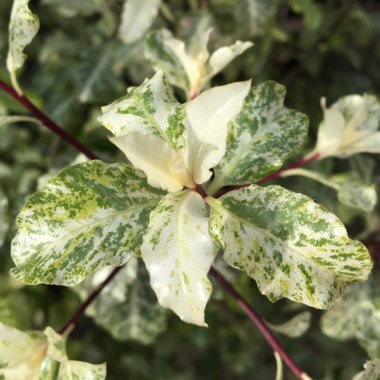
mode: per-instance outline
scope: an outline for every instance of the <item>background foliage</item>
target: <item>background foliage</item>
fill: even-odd
[[[253,78],[254,85],[271,78],[287,86],[286,105],[309,115],[311,123],[310,139],[305,151],[312,146],[322,114],[319,104],[320,97],[325,96],[329,105],[341,96],[353,93],[380,93],[380,22],[380,3],[376,1],[344,0],[243,0],[177,1],[162,1],[151,29],[167,28],[177,37],[187,39],[204,23],[213,27],[210,43],[211,49],[232,43],[237,39],[253,41],[255,45],[214,78],[213,85]],[[112,0],[31,0],[31,9],[40,17],[41,29],[33,42],[27,49],[28,59],[19,80],[27,95],[53,119],[91,148],[106,162],[123,161],[122,157],[106,138],[107,133],[96,120],[102,106],[123,95],[127,87],[140,84],[145,77],[152,77],[153,71],[143,55],[143,39],[132,42],[117,35],[124,1]],[[182,323],[176,316],[159,310],[147,320],[140,333],[124,335],[114,328],[117,321],[107,318],[107,314],[133,317],[128,295],[133,289],[122,289],[126,298],[107,299],[107,307],[96,320],[109,328],[110,332],[96,325],[93,319],[83,317],[68,343],[69,354],[72,358],[96,363],[108,361],[108,379],[149,379],[154,375],[158,379],[274,379],[275,368],[272,352],[257,330],[215,283],[212,299],[206,310],[207,330]],[[12,265],[10,257],[10,242],[15,232],[14,220],[26,198],[53,174],[76,159],[77,153],[49,132],[34,123],[2,123],[0,130],[0,237],[6,240],[1,250],[0,321],[21,329],[43,329],[47,324],[58,329],[79,304],[86,291],[46,286],[23,287],[7,275]],[[217,266],[271,324],[285,322],[300,311],[311,310],[311,326],[300,339],[279,335],[281,341],[297,363],[316,379],[349,379],[360,370],[368,355],[353,336],[342,342],[331,339],[320,331],[322,313],[285,300],[272,304],[259,293],[253,281],[218,262]],[[374,232],[379,224],[379,208],[370,216],[338,203],[334,191],[307,178],[291,177],[280,181],[288,188],[309,195],[335,213],[343,220],[352,236],[364,240],[378,258],[380,240]],[[379,189],[379,156],[359,155],[347,160],[327,159],[312,165],[327,174],[353,169],[363,180],[374,181]],[[9,81],[5,66],[11,0],[1,0],[0,5],[0,79]],[[0,92],[0,115],[22,115],[26,111],[4,94]],[[143,284],[146,273],[140,273],[142,283],[137,298],[155,298]],[[376,278],[379,266],[377,264],[370,285],[373,294],[377,295]],[[130,268],[130,273],[125,273],[126,282],[136,271],[144,272],[142,268]],[[143,332],[147,325],[156,339],[146,338]],[[144,313],[144,304],[137,305]]]

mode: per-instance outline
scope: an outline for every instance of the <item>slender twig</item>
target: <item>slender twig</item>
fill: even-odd
[[[283,173],[290,169],[293,169],[301,167],[313,161],[318,160],[320,156],[318,152],[306,158],[303,158],[288,165],[284,168],[279,170],[256,182],[257,185],[260,185],[270,180],[273,180],[282,177]],[[227,193],[231,191],[250,186],[250,184],[242,184],[244,185],[230,186],[226,187],[217,192],[213,197],[218,198]]]
[[[255,324],[276,353],[280,356],[297,378],[304,380],[309,379],[306,373],[301,370],[297,366],[288,355],[273,335],[261,317],[244,299],[237,291],[227,280],[224,276],[213,267],[211,267],[210,274],[215,277],[218,281],[236,301],[247,315]],[[0,80],[0,87],[31,111],[42,123],[67,142],[79,151],[83,153],[91,159],[97,159],[97,157],[72,136],[68,134],[41,111],[34,106],[25,96],[18,95],[15,90],[10,87]],[[62,327],[58,331],[59,334],[64,334],[70,327],[75,325],[82,316],[88,307],[97,297],[101,292],[112,280],[115,276],[123,267],[116,267],[108,276],[81,305]],[[299,163],[288,166],[293,168],[301,166],[305,164],[300,159]],[[196,190],[202,195],[206,195],[199,185]]]
[[[281,358],[286,364],[296,377],[300,379],[306,379],[308,378],[305,372],[300,369],[293,361],[285,351],[277,340],[271,332],[266,324],[262,318],[247,302],[236,290],[227,280],[224,276],[213,267],[212,266],[210,273],[225,289],[236,301],[249,318],[252,320],[263,335],[274,351],[278,353]]]
[[[90,295],[80,306],[64,325],[57,331],[61,335],[65,333],[70,326],[74,326],[77,322],[82,316],[86,310],[90,305],[107,285],[109,283],[110,283],[115,276],[123,267],[116,267],[108,276]]]
[[[74,137],[59,126],[45,114],[32,103],[25,95],[20,95],[11,87],[1,80],[0,81],[0,88],[2,89],[16,100],[22,105],[26,108],[43,124],[57,135],[67,142],[72,146],[85,155],[90,159],[95,159],[97,158],[94,153],[81,143]]]

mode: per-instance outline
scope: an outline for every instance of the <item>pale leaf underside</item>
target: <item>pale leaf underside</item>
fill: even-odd
[[[208,272],[214,259],[215,251],[213,242],[208,232],[208,220],[206,212],[206,206],[199,194],[189,190],[167,194],[162,200],[155,210],[151,213],[149,226],[141,249],[143,259],[149,272],[151,285],[157,296],[159,303],[164,307],[172,309],[180,318],[186,322],[202,326],[206,325],[204,321],[204,309],[211,293],[211,284],[207,277]]]

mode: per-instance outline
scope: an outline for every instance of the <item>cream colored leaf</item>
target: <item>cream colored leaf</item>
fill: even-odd
[[[188,169],[192,172],[194,182],[200,184],[205,182],[211,177],[212,173],[210,169],[217,165],[225,153],[228,128],[229,121],[238,114],[242,106],[244,99],[247,95],[250,87],[250,81],[246,81],[213,88],[203,93],[189,103],[186,108],[186,115],[185,122],[187,138],[187,155],[186,160]]]
[[[282,324],[277,324],[267,323],[272,330],[283,334],[289,337],[294,338],[302,336],[306,332],[310,325],[311,321],[311,314],[308,310],[300,313],[286,322]]]
[[[343,158],[361,152],[380,153],[380,133],[379,129],[380,123],[380,103],[375,96],[364,94],[363,96],[357,95],[350,95],[341,98],[329,108],[325,107],[324,99],[322,99],[322,106],[324,110],[324,120],[320,126],[316,148],[311,154],[319,153],[321,157],[334,156]]]
[[[364,365],[364,371],[362,371],[354,376],[353,380],[378,380],[380,377],[380,359],[374,359],[376,360],[367,361]]]
[[[76,379],[95,380],[104,380],[106,377],[106,364],[101,364],[97,365],[84,362],[69,360],[66,353],[66,337],[55,332],[51,327],[47,327],[44,331],[48,341],[47,359],[55,361],[59,363],[59,367],[57,377],[58,380],[64,380],[68,379],[72,380]]]
[[[110,137],[110,141],[123,151],[123,152],[135,167],[144,171],[147,176],[147,181],[151,186],[158,187],[171,192],[179,191],[185,186],[193,186],[190,174],[185,167],[184,154],[182,150],[176,151],[172,148],[163,140],[157,136],[153,135],[146,135],[136,132],[132,132],[125,136],[115,137]]]
[[[188,53],[184,42],[174,38],[170,38],[165,41],[166,46],[170,48],[177,57],[177,58],[182,65],[186,73],[189,82],[188,95],[190,98],[200,93],[205,83],[206,77],[206,69],[205,65],[209,55],[207,48],[209,37],[211,30],[206,30],[203,35],[203,44],[198,44],[197,49],[190,54]]]
[[[26,333],[0,323],[0,379],[3,375],[5,380],[38,380],[41,365],[45,357],[47,349],[47,343],[46,338],[42,333],[36,332],[32,332]]]
[[[26,56],[23,52],[24,48],[29,44],[37,33],[40,25],[38,17],[31,12],[28,6],[30,0],[14,0],[9,25],[9,48],[6,63],[8,71],[10,72],[12,84],[20,95],[22,92],[18,84],[16,76],[16,71],[22,67],[26,59]]]
[[[208,70],[207,75],[209,79],[214,76],[225,68],[230,62],[249,48],[253,46],[253,42],[247,42],[237,41],[232,45],[223,47],[216,50],[211,56],[208,63]]]
[[[120,26],[119,29],[119,36],[122,41],[127,44],[131,44],[141,39],[151,26],[158,12],[161,0],[126,0],[124,3]]]
[[[172,309],[180,318],[186,322],[201,326],[206,326],[204,319],[204,310],[211,293],[212,287],[207,275],[215,256],[215,248],[208,231],[208,221],[206,205],[200,195],[193,191],[188,190],[172,194],[167,194],[151,214],[147,233],[144,238],[141,250],[142,257],[149,272],[151,285],[156,294],[161,306]]]
[[[324,152],[324,154],[328,154],[328,152],[335,152],[338,148],[341,142],[343,136],[344,128],[344,119],[342,114],[337,110],[326,107],[326,99],[322,97],[321,101],[321,105],[324,113],[324,120],[320,126],[318,132],[318,142],[315,150],[318,152]]]

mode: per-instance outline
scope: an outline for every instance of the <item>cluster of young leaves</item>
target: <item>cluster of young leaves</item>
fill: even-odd
[[[192,109],[197,111],[195,100],[202,99],[202,95],[185,106],[175,101],[170,94],[165,77],[160,74],[153,78],[162,80],[149,85],[148,81],[141,86],[130,91],[128,95],[105,109],[101,121],[110,117],[113,125],[104,124],[115,135],[111,139],[116,145],[121,146],[132,164],[146,172],[148,184],[142,180],[142,173],[134,170],[132,178],[123,164],[106,165],[99,162],[82,164],[80,171],[75,167],[68,169],[47,185],[40,195],[47,191],[46,198],[38,199],[38,195],[34,199],[36,202],[33,207],[48,199],[54,203],[53,196],[57,187],[62,189],[63,194],[68,186],[71,192],[65,198],[69,210],[73,206],[77,208],[82,206],[83,199],[75,199],[75,193],[82,190],[83,196],[88,196],[95,187],[95,190],[90,196],[89,202],[86,202],[87,211],[81,214],[79,211],[69,217],[73,217],[74,223],[71,225],[64,223],[65,212],[61,209],[54,209],[53,222],[56,215],[59,219],[55,226],[43,226],[51,231],[58,227],[59,233],[75,231],[79,233],[72,239],[67,247],[68,252],[79,242],[85,247],[90,261],[86,262],[88,265],[76,265],[75,260],[64,255],[61,263],[69,272],[61,271],[60,266],[47,269],[46,265],[52,264],[41,255],[41,260],[38,259],[38,266],[30,262],[24,269],[26,272],[29,264],[29,269],[33,268],[29,279],[40,276],[38,281],[62,283],[62,281],[70,281],[66,274],[71,271],[78,282],[95,268],[99,268],[109,264],[118,265],[127,260],[130,252],[138,253],[138,248],[135,247],[141,244],[141,235],[137,234],[136,246],[131,240],[131,237],[120,232],[123,229],[124,232],[126,226],[135,228],[141,221],[143,226],[148,226],[148,214],[162,197],[157,209],[151,213],[151,241],[155,241],[154,232],[160,231],[163,216],[170,222],[163,233],[173,228],[174,220],[171,215],[177,211],[179,216],[181,208],[188,209],[190,206],[199,211],[195,220],[200,230],[203,231],[207,241],[210,241],[210,235],[205,231],[205,206],[199,197],[191,190],[180,191],[169,186],[181,187],[183,185],[191,188],[195,185],[191,181],[197,174],[198,180],[193,182],[203,184],[210,168],[213,168],[214,178],[204,186],[211,195],[226,185],[241,185],[258,181],[281,167],[284,161],[300,149],[306,134],[303,116],[282,106],[284,89],[273,81],[258,86],[253,85],[240,113],[229,124],[221,134],[219,142],[213,139],[207,142],[203,152],[205,156],[198,159],[198,163],[208,161],[206,153],[210,153],[212,164],[206,164],[200,173],[195,173],[197,165],[191,164],[195,160],[188,141],[198,143],[199,127],[197,132],[196,120],[190,116]],[[266,218],[272,218],[266,208],[268,204],[274,205],[272,211],[281,216],[286,211],[277,199],[291,199],[292,193],[282,188],[258,188],[253,186],[241,191],[233,192],[218,199],[207,198],[212,208],[210,229],[214,238],[225,246],[225,258],[233,266],[239,266],[255,279],[263,293],[266,293],[272,300],[285,295],[294,299],[316,306],[319,301],[331,297],[331,302],[340,293],[346,280],[352,281],[352,273],[344,273],[337,285],[336,293],[315,296],[315,289],[318,289],[321,284],[308,283],[308,276],[302,270],[302,262],[297,267],[304,279],[303,285],[309,285],[308,291],[300,295],[298,287],[290,287],[286,282],[288,280],[286,265],[288,265],[287,261],[280,263],[279,255],[272,255],[276,267],[281,267],[282,264],[284,271],[274,276],[271,273],[265,273],[265,267],[268,267],[267,263],[262,263],[264,270],[256,274],[246,265],[246,258],[240,258],[240,263],[234,258],[234,252],[228,251],[232,241],[237,242],[235,237],[229,235],[236,231],[245,230],[247,225],[251,226],[252,223],[255,237],[254,240],[264,248],[265,252],[275,252],[277,249],[286,258],[294,256],[294,248],[298,248],[299,241],[295,238],[290,247],[281,243],[284,239],[287,242],[289,237],[299,226],[290,225],[285,232],[280,220],[274,234],[267,236],[264,233],[261,237],[259,231],[266,228]],[[80,102],[88,104],[91,114],[96,115],[95,110],[99,104],[109,102],[112,98],[122,94],[122,78],[120,74],[123,70],[133,70],[133,64],[126,66],[127,59],[123,60],[116,53],[115,56],[105,54],[109,58],[98,59],[100,52],[104,52],[104,43],[114,29],[110,27],[112,17],[108,17],[104,5],[96,5],[96,2],[78,2],[74,5],[66,2],[46,1],[46,6],[51,7],[49,13],[52,11],[54,6],[60,17],[77,18],[79,14],[90,18],[91,15],[102,14],[97,30],[85,37],[93,36],[99,40],[96,43],[98,50],[95,49],[92,57],[97,57],[96,61],[98,64],[95,69],[88,49],[83,50],[88,56],[83,60],[78,53],[81,49],[71,47],[73,55],[64,61],[60,58],[64,53],[66,57],[68,44],[63,44],[65,38],[46,42],[44,53],[46,69],[53,70],[46,78],[52,80],[57,77],[53,74],[59,71],[65,72],[64,67],[70,59],[73,67],[79,67],[78,72],[83,73],[83,78],[90,79],[85,91],[79,92],[79,88],[85,83],[79,76],[65,79],[61,82],[64,87],[61,92],[56,88],[56,98],[62,100],[61,94],[70,94],[71,98],[65,97],[65,104],[59,104],[58,111],[55,112],[56,107],[51,107],[53,116],[60,121],[66,119],[65,124],[74,119],[73,115],[81,115],[77,104]],[[216,73],[215,62],[223,62],[223,57],[233,56],[239,49],[243,49],[244,45],[230,45],[233,40],[226,43],[229,47],[222,50],[222,58],[212,60],[213,55],[208,59],[207,49],[194,39],[194,44],[184,44],[170,36],[169,32],[154,32],[149,34],[145,44],[145,53],[147,58],[152,60],[156,68],[161,68],[165,72],[167,80],[183,89],[189,98],[195,95],[189,83],[196,83],[195,92],[198,92],[206,85],[209,78],[207,73]],[[359,179],[354,185],[346,180],[342,180],[341,174],[339,178],[326,178],[326,175],[313,172],[305,175],[313,178],[322,177],[321,183],[331,183],[333,188],[337,190],[340,201],[356,208],[369,212],[374,206],[376,193],[370,183],[364,192]],[[261,7],[260,15],[265,14],[265,17],[260,17],[260,22],[264,22],[257,30],[240,31],[240,38],[245,39],[265,35],[282,37],[280,31],[273,28],[274,19],[279,3],[266,10],[265,2],[241,2],[243,12],[236,12],[237,21],[239,17],[250,17],[258,12],[252,11],[253,4]],[[125,331],[125,337],[136,338],[136,320],[128,325],[128,318],[125,319],[126,327],[117,328],[117,321],[123,322],[122,319],[104,318],[101,317],[105,310],[100,307],[105,304],[105,299],[110,302],[112,309],[120,301],[121,306],[130,301],[128,297],[117,298],[114,304],[109,296],[95,305],[92,312],[96,321],[112,331],[115,326],[113,333],[123,339],[121,331]],[[243,221],[233,221],[236,213],[227,207],[232,204],[235,209],[239,208],[239,202],[243,204],[242,199],[255,196],[255,200],[267,198],[261,205],[251,205],[255,207],[253,211],[266,214],[262,219],[253,223],[247,217]],[[132,30],[132,37],[123,37],[122,26],[117,31],[127,45],[141,38],[148,28],[158,10],[159,2],[152,2],[152,12],[144,18],[145,22],[149,18],[144,27]],[[158,144],[152,144],[152,150],[147,149],[153,156],[158,149],[157,145],[164,149],[161,151],[168,153],[162,155],[162,162],[157,162],[157,158],[148,162],[149,169],[147,169],[147,163],[142,159],[141,148],[150,140]],[[319,8],[313,2],[307,2],[315,7],[307,11],[302,2],[289,2],[294,11],[303,12],[306,20],[310,20],[312,14],[318,15]],[[306,210],[317,206],[309,199],[301,197],[294,199],[295,206],[292,212],[304,216],[302,201]],[[118,46],[114,49],[122,55],[126,51],[136,54],[135,58],[142,53],[142,43],[139,46],[128,46],[114,40],[113,43]],[[86,249],[97,246],[106,249],[108,253],[121,242],[125,249],[115,255],[97,256],[96,253]],[[98,220],[101,225],[103,216],[106,220],[116,216],[112,212],[120,213],[120,219],[113,220],[107,231],[107,238],[102,240],[103,234],[97,226]],[[160,108],[155,99],[153,112],[149,112],[153,107],[149,107],[150,93],[145,100],[145,90],[153,89],[152,94],[165,99],[165,104],[161,109],[165,112],[157,111]],[[33,244],[28,249],[35,250],[40,245],[41,253],[49,246],[49,241],[38,240],[38,230],[43,225],[35,226]],[[209,284],[205,283],[205,275],[198,280],[204,286],[200,291],[201,311],[208,298]],[[139,193],[140,189],[146,189],[149,199],[154,192],[157,201],[156,203],[146,204],[147,197],[139,200],[133,195]],[[138,131],[125,130],[124,119],[128,117],[128,127],[142,123],[144,127],[144,138],[138,135]],[[49,94],[48,98],[50,103],[54,102],[54,96],[51,98],[49,87],[52,81],[47,86],[42,85],[38,89],[40,96]],[[346,240],[344,228],[329,216],[329,222],[342,233],[341,245]],[[157,273],[158,284],[157,287],[162,294],[171,284],[162,285],[162,273]],[[84,218],[89,223],[95,223],[90,230],[77,231]],[[140,213],[135,210],[127,211],[128,206],[137,203],[138,207],[144,205],[146,212]],[[210,256],[204,266],[206,274],[215,253],[215,248],[209,248]],[[112,66],[112,72],[116,74],[115,77],[118,78],[113,84],[104,73]],[[202,33],[194,33],[195,36],[208,36],[207,32],[208,25],[192,24],[201,28]],[[150,74],[146,75],[144,70],[133,77],[133,83],[137,84],[144,76],[150,77]],[[223,139],[227,142],[224,156],[219,158],[221,149],[218,150],[218,145]],[[175,297],[174,300],[164,300],[157,294],[161,304],[177,306]],[[103,195],[110,193],[110,189],[116,187],[116,191],[111,203],[106,202],[108,198]],[[123,286],[116,283],[109,288],[109,294],[119,294],[117,289]],[[367,128],[367,132],[375,131],[369,124],[368,128],[361,123],[353,125],[353,129]],[[165,251],[172,245],[169,237],[167,242],[160,242],[162,244],[158,247]],[[83,175],[89,185],[89,189],[84,184],[81,189],[81,182],[74,179]],[[273,292],[269,284],[278,281],[283,286]],[[188,308],[180,306],[176,309],[181,316],[189,312]],[[285,140],[294,144],[292,150],[280,145]],[[125,13],[127,14],[127,6],[132,7],[145,2],[126,2]],[[126,274],[125,283],[129,283],[128,278],[136,278],[131,268],[129,274]],[[185,283],[189,273],[179,276],[179,282]],[[123,315],[123,308],[115,308],[115,316]],[[98,84],[111,83],[109,90],[97,86]],[[153,328],[151,337],[146,338],[147,342],[153,339],[158,330]],[[125,213],[131,213],[131,218],[123,225]],[[61,258],[62,250],[54,250],[54,256]],[[153,301],[149,307],[149,310],[159,310]],[[70,125],[71,129],[80,123],[81,117]],[[92,214],[99,203],[101,205],[101,212]],[[154,189],[155,185],[170,192],[166,195],[161,190]],[[318,23],[314,21],[314,24],[311,21],[310,28],[316,30]],[[214,9],[216,20],[222,7]],[[126,184],[120,184],[123,173],[127,179]],[[102,180],[94,186],[94,180],[99,175]],[[66,34],[70,28],[67,28],[64,23],[60,22]],[[332,263],[323,263],[327,269],[335,265]],[[117,115],[120,107],[128,112]],[[294,133],[295,128],[291,125],[293,122],[301,133]],[[110,177],[115,178],[116,173],[120,181],[110,181]],[[183,223],[184,236],[187,236],[186,223]],[[172,165],[173,159],[180,163],[179,167]],[[21,237],[19,247],[26,248]],[[79,286],[79,294],[87,294],[83,287],[81,291]],[[328,117],[325,109],[325,125],[328,124]],[[124,66],[115,67],[116,62],[122,62]],[[364,266],[361,276],[364,279],[366,270]],[[326,210],[317,208],[322,216]],[[88,71],[94,69],[94,75],[88,75]],[[375,366],[367,365],[367,370],[372,370]],[[93,116],[89,121],[93,130]],[[181,12],[180,7],[173,7],[177,12]],[[242,22],[237,24],[241,27],[247,24]],[[196,67],[205,67],[197,71],[193,69]],[[50,114],[49,104],[44,104]],[[130,195],[129,186],[135,190]],[[117,205],[124,202],[124,209]],[[47,204],[44,212],[48,212],[49,204]],[[245,214],[251,215],[248,210],[243,210]],[[204,324],[203,317],[197,320]],[[52,49],[63,49],[55,53]],[[126,199],[125,194],[128,186],[128,196]],[[341,129],[346,131],[344,122]],[[164,60],[159,53],[164,52]],[[194,73],[194,78],[186,73]],[[342,135],[336,137],[341,142]],[[247,146],[241,143],[248,140]],[[187,243],[192,246],[195,240]],[[350,115],[341,114],[349,119]],[[90,94],[99,94],[92,98]],[[29,221],[24,220],[26,227]],[[207,257],[207,246],[204,253]],[[248,124],[255,128],[247,128]],[[187,269],[187,261],[183,262]],[[157,265],[155,261],[152,264],[153,267]],[[72,42],[68,37],[66,42]],[[82,66],[87,63],[87,69]],[[108,96],[107,91],[114,96]],[[320,148],[318,153],[324,153]],[[162,173],[162,167],[167,171]],[[45,275],[48,281],[42,279]],[[265,104],[267,99],[272,101]],[[135,17],[141,25],[143,23]],[[65,23],[71,27],[72,23]],[[323,216],[319,222],[323,223]],[[302,250],[295,251],[301,254]],[[144,110],[140,109],[142,103]],[[29,260],[31,256],[24,257]],[[194,280],[194,275],[189,278]],[[258,25],[252,22],[250,25]],[[178,76],[178,70],[182,73]],[[336,155],[340,155],[336,149]],[[91,239],[91,233],[95,233]],[[71,109],[77,108],[76,112]],[[359,247],[357,242],[354,246]],[[66,114],[71,115],[69,119]],[[193,198],[197,197],[199,202]],[[53,240],[58,236],[55,234]],[[126,22],[123,25],[130,25]],[[75,88],[75,91],[68,90]],[[141,181],[144,182],[141,188]],[[258,46],[260,51],[262,46]],[[246,232],[250,236],[251,232]],[[144,15],[144,12],[138,14]]]

